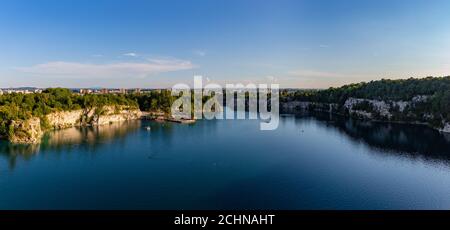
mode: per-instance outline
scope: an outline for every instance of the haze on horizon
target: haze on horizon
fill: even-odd
[[[25,86],[44,87],[54,87],[165,88],[181,82],[191,83],[194,75],[201,75],[219,83],[248,82],[280,83],[280,88],[323,88],[357,82],[388,78],[395,79],[402,78],[450,75],[450,1],[442,0],[423,1],[419,0],[268,0],[264,1],[250,0],[209,1],[205,0],[179,1],[99,0],[95,1],[81,0],[76,1],[62,0],[5,0],[0,2],[0,88]]]

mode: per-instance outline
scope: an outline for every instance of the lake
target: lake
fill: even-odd
[[[4,141],[0,142],[0,209],[210,209],[425,209],[450,209],[450,136],[423,126],[364,122],[326,115],[299,114],[282,116],[277,131],[259,131],[259,120],[203,120],[191,125],[145,121],[136,121],[89,128],[72,128],[48,133],[40,145],[14,145]]]

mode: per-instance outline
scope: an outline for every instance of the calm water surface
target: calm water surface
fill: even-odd
[[[297,115],[281,117],[279,129],[272,131],[259,131],[259,121],[243,120],[232,120],[200,121],[193,125],[137,121],[83,129],[73,128],[47,134],[42,144],[35,146],[14,145],[0,141],[0,209],[450,209],[450,137],[425,127],[419,126],[369,123],[326,116]],[[147,131],[146,126],[151,126],[151,131]]]

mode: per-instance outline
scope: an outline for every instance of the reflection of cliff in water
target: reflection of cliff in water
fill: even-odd
[[[14,168],[18,157],[28,160],[29,159],[40,152],[49,151],[58,153],[69,152],[76,146],[77,148],[81,148],[87,152],[95,153],[97,148],[113,140],[117,142],[123,141],[130,132],[138,130],[141,126],[141,121],[137,120],[136,121],[120,122],[107,125],[88,127],[75,127],[49,132],[45,134],[40,144],[29,145],[21,144],[13,144],[6,141],[0,142],[0,155],[2,155],[8,159],[10,167]]]
[[[426,160],[434,160],[443,161],[443,163],[450,164],[450,135],[445,133],[441,133],[431,128],[421,125],[386,123],[373,122],[357,120],[347,119],[337,116],[331,116],[322,113],[313,115],[315,119],[323,122],[328,127],[332,127],[356,141],[368,145],[369,147],[381,150],[387,154],[394,154],[398,156],[402,156],[412,158],[420,158]]]

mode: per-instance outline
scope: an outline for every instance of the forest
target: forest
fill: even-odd
[[[425,121],[424,117],[429,117],[427,122],[431,122],[435,126],[440,126],[442,121],[450,121],[450,76],[446,77],[438,77],[414,78],[394,80],[384,79],[376,81],[364,82],[345,85],[341,87],[332,88],[321,90],[305,90],[285,91],[281,92],[281,102],[294,101],[302,101],[324,103],[333,103],[342,106],[348,98],[357,98],[384,101],[389,103],[401,101],[411,101],[418,96],[426,96],[426,100],[421,101],[414,103],[414,107],[408,106],[401,114],[397,107],[393,106],[390,112],[394,114],[392,120],[405,121]],[[361,103],[355,107],[370,112],[374,109],[367,103]]]
[[[394,115],[389,119],[400,121],[421,121],[430,123],[434,126],[441,126],[443,121],[450,121],[450,76],[446,77],[430,77],[418,79],[414,78],[398,80],[390,80],[386,79],[345,85],[341,87],[332,87],[328,89],[284,90],[280,91],[280,103],[291,101],[300,101],[337,104],[341,109],[347,98],[357,98],[383,101],[390,103],[397,101],[411,101],[417,96],[426,96],[426,100],[414,103],[414,106],[409,106],[400,112],[398,107],[392,106],[390,112]],[[117,94],[82,94],[73,93],[70,89],[60,88],[49,88],[40,93],[25,94],[15,93],[0,95],[0,136],[7,135],[12,120],[26,120],[32,117],[42,117],[53,112],[73,110],[114,105],[119,105],[138,108],[142,111],[158,111],[170,113],[170,108],[176,97],[171,96],[171,91],[164,89],[141,93]],[[353,108],[371,112],[375,111],[370,103],[364,102],[358,104]],[[209,99],[204,96],[203,101]]]
[[[11,122],[15,120],[26,120],[33,117],[45,118],[40,121],[46,122],[45,115],[59,111],[66,111],[106,106],[116,105],[127,106],[131,108],[138,108],[143,111],[157,110],[166,112],[170,111],[170,106],[173,100],[169,90],[157,90],[141,94],[82,94],[73,93],[70,89],[60,88],[49,88],[40,93],[32,93],[28,94],[16,93],[6,94],[0,95],[0,136],[8,136]]]

